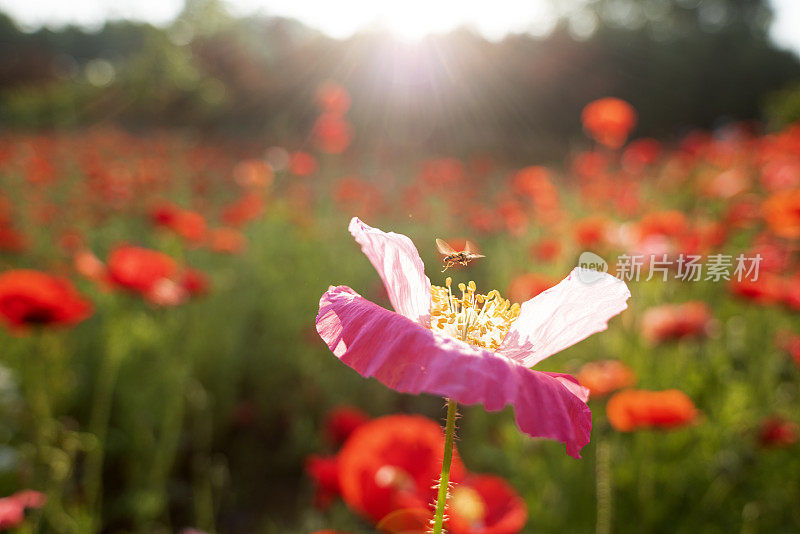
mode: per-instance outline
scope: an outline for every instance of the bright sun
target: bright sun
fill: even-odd
[[[401,39],[413,41],[418,40],[427,35],[446,31],[458,25],[459,11],[454,11],[449,2],[442,2],[427,0],[409,0],[405,2],[388,2],[377,7],[383,8],[376,18],[379,24]]]
[[[226,6],[237,16],[248,16],[256,12],[273,15],[295,18],[334,37],[345,38],[362,29],[382,28],[404,40],[416,41],[428,34],[446,32],[462,25],[474,28],[490,39],[498,39],[510,32],[528,32],[543,34],[550,30],[565,6],[589,0],[490,0],[341,0],[331,1],[309,0],[223,0]],[[43,22],[56,23],[75,22],[85,24],[101,24],[106,17],[143,19],[160,24],[168,23],[183,7],[184,0],[74,0],[66,3],[61,0],[0,0],[0,8],[14,14],[23,24],[32,25]]]
[[[251,8],[259,6],[268,14],[272,14],[295,17],[335,37],[347,37],[364,28],[383,28],[402,40],[415,41],[427,35],[445,32],[461,26],[470,26],[490,38],[500,38],[507,33],[524,31],[541,32],[551,28],[557,17],[555,4],[548,0],[496,0],[490,1],[460,0],[338,0],[334,2],[320,2],[316,0],[230,0],[230,5]]]

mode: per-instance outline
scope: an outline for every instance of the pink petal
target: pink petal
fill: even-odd
[[[560,382],[563,386],[580,399],[584,403],[588,402],[590,393],[589,389],[581,385],[580,384],[576,377],[566,374],[550,372],[542,372]]]
[[[589,284],[578,278],[586,269],[576,268],[558,284],[522,304],[520,315],[512,325],[497,353],[517,361],[526,367],[531,367],[548,357],[580,341],[593,334],[607,329],[607,321],[627,308],[627,300],[631,295],[625,283],[609,274],[590,271]]]
[[[349,224],[349,230],[361,247],[363,251],[375,268],[383,281],[392,304],[396,312],[426,327],[430,325],[431,282],[424,272],[424,265],[415,246],[407,236],[391,232],[387,233],[371,227],[354,217]]]
[[[571,377],[534,371],[505,358],[426,329],[398,314],[386,310],[362,297],[346,286],[330,287],[322,297],[316,323],[318,332],[337,357],[365,377],[374,377],[387,386],[401,392],[417,394],[423,392],[454,399],[463,404],[483,404],[487,410],[499,410],[509,404],[514,406],[517,426],[530,436],[554,439],[565,443],[569,454],[578,458],[580,449],[589,442],[591,423],[590,410],[583,400],[585,393]]]

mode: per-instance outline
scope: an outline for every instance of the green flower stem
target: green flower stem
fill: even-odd
[[[186,389],[190,379],[191,371],[191,362],[184,350],[177,349],[171,364],[173,368],[164,371],[170,373],[175,386],[171,398],[166,399],[158,435],[159,437],[148,479],[150,485],[151,495],[156,496],[158,501],[157,509],[151,510],[154,515],[162,514],[167,504],[167,488],[170,474],[176,459],[184,420]]]
[[[24,379],[27,383],[29,401],[33,417],[37,469],[47,466],[47,457],[54,431],[53,426],[53,417],[49,392],[51,391],[48,374],[48,364],[45,360],[48,355],[49,346],[48,346],[45,332],[37,332],[37,349],[35,353],[23,359],[24,371],[27,375]],[[49,479],[48,475],[44,474],[44,480]]]
[[[89,429],[95,440],[94,447],[88,451],[86,460],[85,481],[86,497],[93,523],[90,532],[99,532],[102,527],[102,480],[106,441],[110,420],[111,408],[120,368],[124,359],[127,348],[125,338],[125,332],[120,332],[123,322],[113,320],[109,326],[107,351],[100,363],[89,422]]]
[[[611,467],[610,462],[611,451],[606,436],[601,435],[596,442],[596,502],[597,506],[596,517],[596,534],[610,534],[611,530],[612,509]]]
[[[52,531],[60,533],[76,532],[74,521],[65,510],[62,497],[67,479],[74,463],[75,452],[68,450],[72,443],[68,433],[59,422],[56,415],[59,398],[58,378],[63,370],[63,351],[59,348],[62,342],[59,338],[44,328],[35,333],[36,340],[30,351],[24,354],[21,362],[22,384],[32,417],[33,443],[35,452],[33,478],[28,484],[33,487],[46,493],[48,497],[44,510],[31,513],[24,527],[30,533],[40,532],[40,523],[45,522]]]
[[[433,534],[441,534],[442,532],[444,513],[448,494],[450,470],[453,451],[455,428],[455,421],[457,413],[457,404],[455,400],[447,399],[447,409],[445,435],[445,445],[435,513],[433,524]]]

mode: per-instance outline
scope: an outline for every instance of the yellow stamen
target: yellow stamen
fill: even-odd
[[[495,351],[500,346],[513,321],[519,316],[520,306],[502,298],[498,290],[492,290],[486,294],[477,293],[477,287],[473,280],[467,284],[459,283],[458,287],[461,292],[461,299],[452,294],[452,280],[448,277],[445,283],[446,287],[432,286],[431,328],[479,347]]]

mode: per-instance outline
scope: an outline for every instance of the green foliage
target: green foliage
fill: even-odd
[[[771,124],[780,127],[800,121],[800,84],[795,84],[769,96],[765,106],[767,115]]]
[[[55,82],[30,88],[8,90],[3,98],[0,107],[0,123],[15,125],[19,128],[30,129],[55,127],[59,128],[75,126],[81,122],[81,115],[89,109],[94,98],[98,97],[100,93],[96,88],[90,86],[59,82]]]

